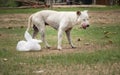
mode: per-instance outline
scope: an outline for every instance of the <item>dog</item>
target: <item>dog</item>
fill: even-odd
[[[77,25],[81,25],[82,28],[87,29],[85,28],[89,27],[89,16],[87,12],[88,12],[87,10],[81,11],[72,12],[62,11],[62,12],[50,10],[44,10],[37,12],[31,15],[28,20],[28,26],[27,31],[29,30],[31,25],[33,25],[33,31],[34,29],[33,35],[33,37],[34,39],[38,32],[42,33],[41,34],[41,39],[45,44],[47,48],[50,48],[50,45],[47,43],[45,33],[45,29],[46,25],[48,25],[52,27],[57,30],[58,30],[58,44],[57,49],[61,50],[62,48],[61,44],[62,40],[62,36],[63,32],[65,32],[67,37],[68,41],[72,48],[76,48],[75,47],[72,42],[71,39],[70,31],[71,31],[73,27]]]

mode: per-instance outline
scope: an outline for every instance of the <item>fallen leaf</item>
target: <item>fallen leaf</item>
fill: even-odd
[[[81,41],[80,37],[79,39],[78,37],[77,41]]]
[[[8,29],[12,29],[14,27],[8,27]]]
[[[108,41],[109,44],[113,44],[113,41],[111,40]]]
[[[23,26],[20,27],[21,29],[25,27]]]
[[[104,31],[104,34],[108,34],[109,32],[108,31]]]
[[[103,37],[107,38],[111,38],[109,36],[106,35]]]

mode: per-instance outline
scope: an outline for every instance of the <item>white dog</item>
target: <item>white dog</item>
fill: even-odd
[[[79,12],[81,11],[71,12],[61,12],[49,10],[42,10],[44,11],[40,11],[35,13],[30,16],[28,22],[28,26],[27,31],[28,31],[32,23],[34,31],[33,35],[33,39],[37,34],[39,31],[41,34],[41,38],[44,43],[45,43],[46,47],[50,48],[48,47],[50,47],[46,40],[45,35],[45,26],[48,25],[49,25],[55,29],[58,30],[58,47],[56,47],[60,50],[62,49],[61,45],[62,39],[62,35],[65,30],[66,34],[66,35],[68,39],[69,43],[70,44],[72,48],[76,48],[75,47],[71,41],[70,32],[73,27],[74,26],[80,24],[81,24],[82,28],[86,29],[86,27],[89,27],[89,20],[88,22],[89,17],[87,13],[87,10],[83,11]]]

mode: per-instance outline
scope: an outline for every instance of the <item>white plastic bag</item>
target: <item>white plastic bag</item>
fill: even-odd
[[[19,51],[24,51],[37,50],[35,51],[41,50],[41,46],[38,44],[42,42],[41,40],[33,39],[31,35],[27,32],[29,31],[26,31],[24,35],[24,36],[26,40],[27,41],[23,40],[18,42],[16,49]]]

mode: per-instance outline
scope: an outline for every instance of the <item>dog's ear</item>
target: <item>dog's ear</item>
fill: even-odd
[[[82,14],[80,13],[82,12],[78,11],[75,13],[79,16]]]

